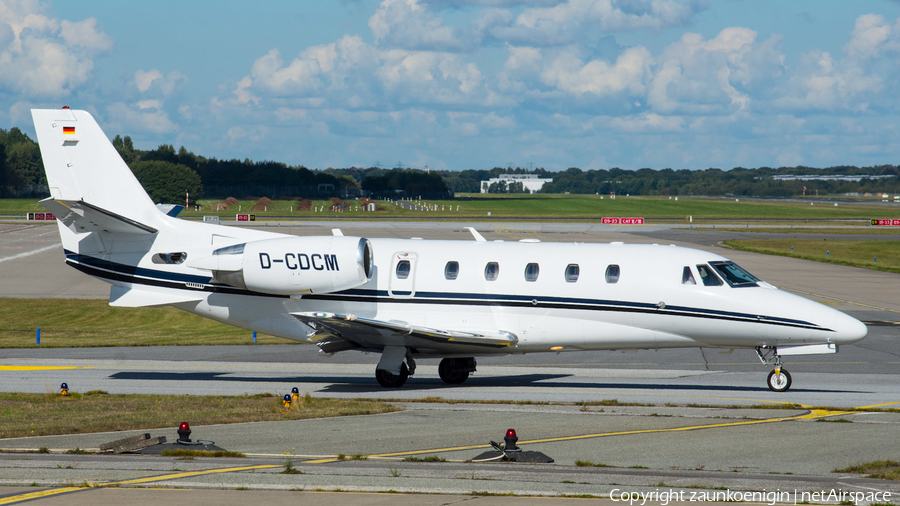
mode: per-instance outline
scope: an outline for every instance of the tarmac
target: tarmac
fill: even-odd
[[[193,427],[195,436],[248,456],[240,459],[65,454],[65,450],[98,448],[103,443],[142,431],[175,439],[175,426],[126,432],[2,439],[0,446],[16,453],[0,453],[0,505],[30,500],[45,504],[239,504],[243,503],[376,504],[566,504],[592,501],[622,504],[622,494],[658,493],[645,504],[698,501],[734,502],[736,492],[778,492],[775,503],[840,503],[849,491],[871,495],[851,496],[852,503],[897,502],[900,484],[834,470],[880,459],[899,460],[896,439],[900,413],[877,411],[900,406],[900,282],[900,275],[722,249],[718,244],[733,232],[675,231],[670,226],[626,227],[573,223],[474,223],[488,239],[538,238],[545,241],[673,243],[717,252],[773,284],[847,312],[870,323],[870,337],[831,356],[791,357],[786,366],[794,376],[794,387],[784,395],[770,392],[763,383],[766,371],[751,352],[723,355],[711,350],[667,350],[632,353],[542,354],[479,360],[478,372],[461,387],[446,387],[437,377],[435,363],[424,362],[405,388],[385,393],[371,378],[377,356],[349,352],[327,360],[305,345],[163,348],[7,349],[0,358],[0,391],[54,391],[63,380],[77,390],[102,389],[114,393],[158,392],[217,395],[288,391],[292,385],[315,396],[390,398],[404,410],[382,415]],[[109,287],[64,266],[54,227],[0,223],[0,271],[6,297],[107,297]],[[278,231],[302,235],[326,234],[339,226],[346,235],[471,239],[464,223],[323,222],[278,227]],[[523,449],[543,452],[556,460],[552,465],[467,461],[489,448],[489,440],[501,441],[507,428],[517,429]],[[304,474],[283,474],[288,460]],[[435,396],[465,403],[421,402]],[[839,407],[868,407],[868,412],[846,412]],[[750,497],[748,502],[769,503],[767,496]],[[803,496],[817,490],[838,495]],[[21,453],[45,447],[53,453]],[[447,461],[421,462],[430,455]],[[576,466],[577,461],[605,466]]]

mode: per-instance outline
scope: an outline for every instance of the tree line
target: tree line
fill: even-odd
[[[900,193],[900,165],[882,165],[869,167],[839,166],[821,169],[803,166],[693,170],[649,169],[628,170],[617,168],[606,170],[584,170],[574,167],[558,172],[536,169],[494,167],[488,170],[468,169],[462,171],[369,168],[354,167],[311,170],[302,165],[289,165],[282,162],[208,158],[164,143],[153,150],[135,150],[131,137],[117,135],[111,142],[155,202],[178,203],[189,193],[192,201],[202,197],[215,198],[256,196],[321,198],[331,196],[360,195],[362,190],[375,197],[420,196],[431,199],[451,197],[455,193],[476,193],[481,191],[481,182],[511,174],[533,174],[553,181],[542,186],[541,193],[660,195],[737,196],[787,197],[805,194],[874,193]],[[7,197],[42,197],[49,196],[39,148],[36,142],[18,128],[0,130],[0,195]],[[784,180],[776,177],[787,175],[869,176],[856,181],[842,180]],[[520,193],[526,191],[520,183],[507,184],[503,181],[490,184],[489,193]],[[894,176],[880,178],[870,176]]]

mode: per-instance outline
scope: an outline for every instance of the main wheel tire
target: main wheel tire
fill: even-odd
[[[409,371],[407,366],[404,362],[401,366],[400,375],[395,375],[388,371],[380,369],[376,369],[376,379],[380,385],[386,388],[398,388],[403,386],[406,382],[409,375]]]
[[[466,381],[470,374],[468,370],[464,359],[445,358],[440,362],[438,371],[441,379],[446,383],[451,384],[460,384]]]
[[[790,373],[784,369],[780,369],[780,374],[776,374],[776,370],[772,370],[767,377],[767,382],[768,386],[772,391],[779,392],[787,391],[791,387],[792,381]]]

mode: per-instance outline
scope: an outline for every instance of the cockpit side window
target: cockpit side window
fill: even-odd
[[[683,270],[682,279],[682,284],[689,285],[696,285],[696,282],[689,266],[684,266]]]
[[[731,287],[743,287],[758,286],[759,279],[754,276],[734,263],[729,261],[716,261],[709,263],[725,280]]]
[[[723,284],[721,280],[715,274],[710,266],[704,264],[700,264],[696,266],[699,275],[704,286],[719,286]]]

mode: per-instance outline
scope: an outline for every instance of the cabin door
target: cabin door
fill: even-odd
[[[415,294],[415,278],[417,259],[417,254],[410,252],[397,252],[393,257],[391,268],[389,287],[388,291],[390,296],[394,298],[412,298]]]

